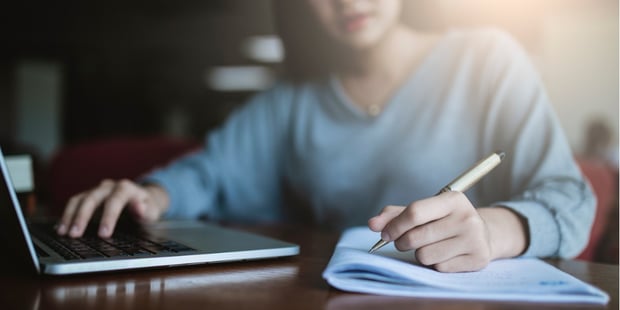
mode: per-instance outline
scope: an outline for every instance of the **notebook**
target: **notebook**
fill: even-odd
[[[298,245],[247,232],[243,232],[198,221],[163,221],[147,225],[120,225],[119,228],[128,227],[127,231],[118,231],[109,239],[98,238],[95,233],[78,239],[60,238],[55,234],[51,222],[32,222],[25,218],[16,196],[5,161],[4,156],[0,148],[0,225],[3,229],[0,240],[4,246],[4,255],[9,255],[12,261],[39,274],[62,275],[148,268],[158,268],[198,264],[215,263],[293,256],[299,254]]]
[[[453,273],[442,273],[418,264],[414,260],[414,253],[397,251],[392,242],[371,255],[368,250],[380,236],[366,227],[355,227],[345,231],[337,244],[332,257],[323,274],[328,283],[334,287],[345,291],[374,294],[431,298],[445,298],[562,303],[583,303],[606,304],[610,298],[605,292],[570,275],[538,259],[532,258],[518,258],[493,261],[485,269],[475,272]]]

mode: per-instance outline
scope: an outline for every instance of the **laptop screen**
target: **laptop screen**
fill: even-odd
[[[1,147],[0,147],[0,170],[1,174],[0,181],[0,226],[4,228],[0,236],[0,241],[7,251],[4,251],[11,261],[21,265],[29,270],[35,269],[38,274],[40,271],[39,264],[35,249],[28,230],[25,219],[15,193]]]

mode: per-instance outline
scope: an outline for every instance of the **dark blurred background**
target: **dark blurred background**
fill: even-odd
[[[32,0],[3,3],[2,22],[3,53],[0,57],[0,138],[5,144],[28,145],[45,160],[62,146],[103,137],[163,134],[201,139],[205,133],[220,124],[229,112],[258,90],[268,87],[278,76],[282,56],[275,38],[270,0],[98,1],[52,1]],[[594,118],[601,119],[610,127],[617,142],[618,120],[618,2],[611,0],[418,0],[404,0],[407,6],[406,18],[416,27],[438,31],[457,26],[491,26],[503,28],[522,42],[541,72],[573,148],[579,151],[587,124]],[[258,54],[250,54],[248,46],[258,46]]]
[[[6,18],[5,55],[2,59],[2,87],[0,98],[3,107],[0,134],[18,139],[25,127],[49,125],[58,136],[52,138],[59,144],[121,134],[146,134],[170,131],[174,134],[198,136],[219,123],[233,105],[246,98],[247,92],[218,92],[210,90],[205,80],[208,67],[232,65],[252,64],[252,60],[242,55],[240,43],[247,37],[272,33],[270,9],[268,1],[187,0],[178,2],[164,1],[25,1],[11,4],[5,10]],[[201,115],[198,120],[190,116]]]

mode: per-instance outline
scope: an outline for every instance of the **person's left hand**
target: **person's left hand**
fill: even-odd
[[[422,264],[432,267],[441,272],[460,272],[480,270],[489,264],[493,257],[490,234],[486,223],[465,195],[460,192],[448,192],[425,199],[416,201],[406,207],[398,206],[386,206],[380,214],[370,219],[369,224],[370,229],[377,232],[381,232],[381,238],[386,241],[393,241],[397,249],[402,251],[415,250],[416,259]]]

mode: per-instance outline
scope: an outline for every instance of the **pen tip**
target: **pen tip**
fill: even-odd
[[[380,239],[376,244],[374,244],[368,252],[370,254],[374,253],[376,251],[387,244],[388,242],[384,240]]]
[[[501,151],[496,151],[496,153],[500,158],[501,161],[505,156],[505,152]]]

